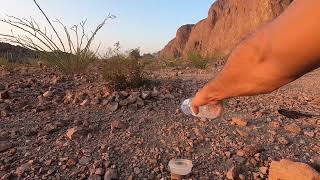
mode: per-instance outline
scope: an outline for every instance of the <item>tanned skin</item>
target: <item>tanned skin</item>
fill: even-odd
[[[259,29],[233,50],[223,70],[217,76],[201,89],[198,92],[192,102],[193,112],[198,113],[200,106],[210,104],[216,105],[215,112],[218,117],[222,110],[221,101],[228,98],[243,96],[248,96],[269,93],[295,80],[310,71],[319,67],[320,63],[320,0],[295,0],[285,11],[285,12],[273,21]]]

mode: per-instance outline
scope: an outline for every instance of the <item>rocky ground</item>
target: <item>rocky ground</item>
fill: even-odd
[[[107,87],[107,83],[98,76],[62,76],[51,70],[44,71],[37,67],[27,66],[19,66],[12,71],[0,70],[0,179],[163,179],[171,179],[167,164],[172,158],[184,158],[192,160],[194,165],[192,173],[184,179],[267,179],[270,163],[274,160],[289,159],[310,164],[316,169],[320,167],[320,70],[313,72],[271,94],[252,97],[244,97],[228,100],[225,104],[225,112],[222,118],[214,120],[202,119],[184,116],[179,109],[180,103],[186,98],[191,96],[215,74],[198,70],[178,70],[172,69],[152,74],[153,82],[147,87],[128,91],[112,92]],[[213,70],[215,73],[220,67]]]

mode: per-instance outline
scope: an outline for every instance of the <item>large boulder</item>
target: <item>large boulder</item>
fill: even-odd
[[[291,160],[284,160],[286,159],[279,161],[273,161],[271,164],[269,172],[269,180],[320,180],[320,174],[315,170],[308,165],[303,163],[290,161]]]
[[[203,57],[209,57],[228,54],[247,34],[255,30],[263,24],[272,20],[283,12],[283,11],[293,0],[217,0],[210,8],[207,18],[202,20],[195,25],[187,25],[188,29],[186,32],[183,40],[181,40],[179,32],[177,35],[161,52],[162,56],[173,58],[179,56],[187,58],[188,54],[195,51],[200,53]],[[182,29],[186,29],[186,26],[182,26]],[[190,28],[192,28],[191,32],[189,34]]]

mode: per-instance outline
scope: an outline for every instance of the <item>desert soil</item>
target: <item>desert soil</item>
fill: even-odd
[[[8,71],[2,69],[0,75],[0,112],[0,179],[150,179],[171,179],[167,163],[174,158],[184,158],[192,160],[194,165],[191,174],[182,178],[189,179],[225,179],[227,171],[233,167],[238,170],[234,178],[249,179],[266,179],[271,160],[289,159],[308,163],[319,169],[320,145],[320,69],[312,72],[292,83],[270,94],[251,97],[242,97],[228,100],[225,104],[225,112],[221,118],[213,120],[185,116],[179,109],[180,103],[186,98],[190,97],[211,78],[221,67],[206,71],[169,69],[152,73],[153,82],[147,87],[132,90],[113,92],[107,88],[107,83],[97,75],[88,77],[83,75],[71,76],[63,76],[50,69],[45,71],[33,66],[17,66],[14,70]]]

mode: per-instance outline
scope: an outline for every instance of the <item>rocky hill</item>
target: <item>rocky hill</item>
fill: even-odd
[[[15,61],[19,61],[25,59],[31,58],[35,58],[37,57],[37,53],[29,49],[24,48],[20,46],[18,46],[12,45],[8,43],[0,42],[0,58],[4,58]]]
[[[185,25],[178,29],[176,37],[167,44],[161,52],[161,55],[167,58],[173,58],[182,57],[186,58],[189,53],[195,51],[199,52],[203,56],[207,57],[209,56],[224,55],[229,53],[236,44],[238,44],[245,35],[253,31],[261,25],[277,17],[293,0],[216,0],[208,12],[208,17],[193,25]]]

